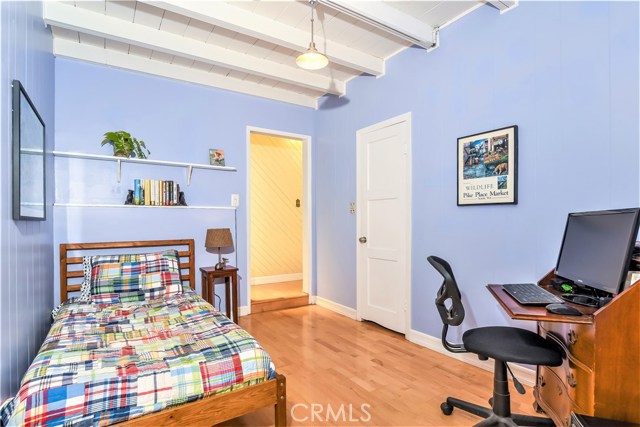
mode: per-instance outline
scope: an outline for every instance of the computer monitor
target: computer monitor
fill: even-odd
[[[557,276],[573,281],[578,286],[587,287],[615,295],[623,290],[635,241],[638,234],[640,208],[573,213],[569,214],[555,272]]]

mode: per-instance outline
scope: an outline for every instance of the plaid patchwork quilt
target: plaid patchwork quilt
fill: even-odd
[[[17,397],[5,403],[0,413],[2,426],[87,426],[112,424],[211,395],[254,384],[275,377],[275,371],[269,356],[249,334],[217,311],[191,290],[165,299],[107,305],[72,303],[62,307],[43,345],[23,379]]]

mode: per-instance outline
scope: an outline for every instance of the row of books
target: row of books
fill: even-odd
[[[179,204],[180,185],[173,181],[146,179],[134,179],[134,198],[133,203],[136,205],[159,206],[173,206]]]

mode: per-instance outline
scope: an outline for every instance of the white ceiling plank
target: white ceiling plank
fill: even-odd
[[[257,40],[246,53],[259,58],[264,59],[278,46],[261,40]]]
[[[275,20],[280,13],[286,8],[288,2],[280,1],[271,1],[267,2],[263,1],[257,1],[255,7],[252,12],[256,14],[260,15],[272,20]]]
[[[105,13],[106,6],[106,2],[103,0],[83,0],[81,1],[76,1],[76,5],[77,7],[103,14]]]
[[[174,55],[168,54],[163,52],[153,51],[151,55],[150,59],[161,62],[168,63],[174,63],[173,58],[174,60]]]
[[[499,10],[501,14],[507,11],[516,6],[517,6],[518,2],[517,0],[487,0],[486,2],[494,7]]]
[[[137,2],[134,17],[134,23],[142,25],[152,28],[159,29],[162,21],[162,18],[164,14],[164,10],[149,4]]]
[[[189,24],[184,33],[184,36],[202,42],[206,42],[214,27],[213,25],[197,20],[190,20]]]
[[[207,44],[213,44],[220,47],[236,51],[245,54],[251,47],[255,43],[256,39],[222,27],[215,27],[206,41]]]
[[[105,47],[105,39],[102,37],[92,35],[88,34],[80,33],[79,35],[79,39],[80,43],[98,47],[103,48]]]
[[[178,56],[174,56],[174,57],[171,63],[175,65],[178,65],[190,68],[194,63],[194,61],[190,59]]]
[[[266,87],[246,81],[220,76],[190,68],[160,62],[111,51],[64,40],[56,39],[53,44],[55,55],[136,71],[144,73],[228,90],[313,108],[317,108],[317,102],[315,98],[297,94],[282,89]]]
[[[132,0],[125,0],[127,1],[119,0],[115,1],[111,0],[108,0],[105,5],[106,15],[121,19],[128,21],[133,22],[134,16],[136,11],[135,6],[136,2]]]
[[[166,32],[153,29],[68,6],[58,2],[45,2],[45,22],[50,25],[57,26],[123,42],[149,49],[174,55],[180,55],[196,60],[226,67],[248,73],[259,74],[272,79],[283,81],[316,90],[325,91],[332,94],[341,95],[345,93],[345,83],[293,67],[253,57],[212,45],[203,43]]]
[[[127,53],[129,52],[129,46],[128,44],[112,40],[106,39],[105,40],[105,48],[111,50]]]
[[[79,41],[79,34],[77,31],[69,30],[62,28],[56,27],[52,27],[52,33],[54,37],[63,39],[68,40]]]
[[[133,56],[147,58],[151,58],[152,54],[153,54],[153,50],[143,47],[135,45],[129,45],[128,53]]]
[[[156,6],[206,22],[216,26],[220,26],[256,38],[289,48],[296,51],[306,51],[310,40],[309,29],[298,29],[285,25],[280,24],[273,20],[238,7],[219,1],[212,2],[172,0],[158,1],[145,0]],[[384,62],[379,58],[330,40],[322,40],[316,39],[317,44],[326,47],[324,52],[332,61],[359,71],[375,75],[384,75]]]
[[[188,17],[170,12],[169,11],[164,14],[159,30],[166,31],[178,35],[183,36],[188,26],[190,20]]]
[[[354,15],[368,23],[376,22],[379,26],[389,30],[389,32],[396,35],[401,34],[413,43],[426,48],[432,48],[435,44],[433,28],[425,23],[387,4],[377,1],[330,0],[320,0],[322,4],[340,11],[347,14]]]
[[[196,70],[205,72],[209,72],[215,67],[210,64],[203,63],[198,61],[194,61],[190,68],[196,69]]]
[[[278,23],[296,28],[303,20],[310,26],[310,8],[308,3],[302,4],[299,2],[291,1],[293,2],[287,2],[287,7],[275,18]],[[237,2],[233,4],[238,6],[242,2]]]

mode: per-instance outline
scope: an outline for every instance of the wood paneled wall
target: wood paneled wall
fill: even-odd
[[[50,326],[50,313],[53,303],[53,225],[51,204],[53,197],[53,161],[51,155],[46,159],[47,175],[47,221],[13,221],[12,216],[12,102],[11,83],[13,79],[20,80],[46,124],[46,151],[53,150],[54,120],[54,59],[52,53],[52,38],[49,30],[44,27],[42,19],[42,2],[0,1],[0,125],[0,236],[0,401],[13,396],[17,392],[20,380],[37,352]]]
[[[251,245],[250,250],[252,279],[274,276],[297,274],[302,272],[302,195],[302,141],[257,133],[252,133],[250,158],[251,188],[250,200],[251,206]],[[300,207],[296,207],[296,199],[300,199],[301,203]]]

